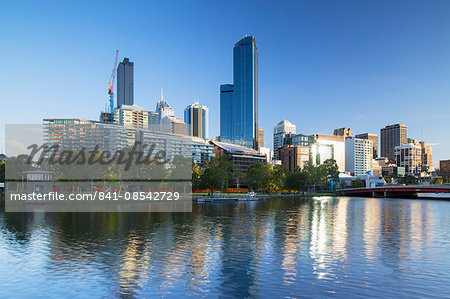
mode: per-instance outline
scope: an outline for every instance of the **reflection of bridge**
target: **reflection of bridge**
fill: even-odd
[[[355,188],[351,188],[338,190],[341,194],[346,195],[366,196],[377,197],[402,197],[406,198],[417,197],[418,193],[450,193],[450,185],[409,185],[405,186],[401,185],[394,185],[390,186],[371,187]]]

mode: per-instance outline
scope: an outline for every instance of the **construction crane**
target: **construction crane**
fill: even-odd
[[[113,69],[109,82],[109,88],[108,93],[110,97],[110,122],[113,123],[114,121],[114,87],[113,89],[114,84],[114,80],[116,76],[117,65],[118,55],[119,50],[116,50],[115,60]]]

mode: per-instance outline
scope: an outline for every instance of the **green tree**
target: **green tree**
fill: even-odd
[[[327,184],[331,184],[333,186],[338,183],[339,177],[339,168],[336,162],[336,160],[332,159],[329,159],[325,160],[323,165],[325,166],[327,173],[327,180],[328,180]]]
[[[259,190],[267,190],[269,187],[271,176],[271,167],[262,163],[259,162],[257,163],[249,166],[247,176],[247,182],[248,186],[254,189]]]
[[[227,172],[223,169],[219,167],[215,166],[210,166],[204,170],[204,172],[201,177],[201,184],[206,187],[209,188],[213,193],[214,189],[220,189],[222,190],[228,188],[229,181],[229,177]]]
[[[356,179],[352,181],[351,186],[353,188],[360,188],[365,187],[365,182],[361,180],[358,178],[356,178]]]
[[[5,182],[5,162],[3,161],[1,162],[0,163],[0,182]]]
[[[285,187],[289,190],[305,191],[308,188],[309,184],[309,176],[307,172],[300,171],[298,172],[291,173],[287,175],[285,183]]]

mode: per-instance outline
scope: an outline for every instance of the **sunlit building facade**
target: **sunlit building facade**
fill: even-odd
[[[258,148],[257,135],[258,137],[258,58],[256,42],[254,36],[246,36],[236,43],[233,49],[233,84],[220,85],[220,105],[221,109],[220,130],[221,141],[256,149]]]

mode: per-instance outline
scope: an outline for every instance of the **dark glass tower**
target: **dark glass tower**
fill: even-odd
[[[134,105],[134,87],[133,70],[134,66],[133,62],[129,62],[129,58],[125,58],[121,63],[120,61],[117,71],[117,108],[121,107],[123,105]]]
[[[221,110],[220,115],[220,137],[221,141],[258,149],[257,135],[258,127],[258,59],[256,42],[254,36],[248,36],[243,38],[234,45],[233,52],[233,84],[220,85],[220,106]]]

